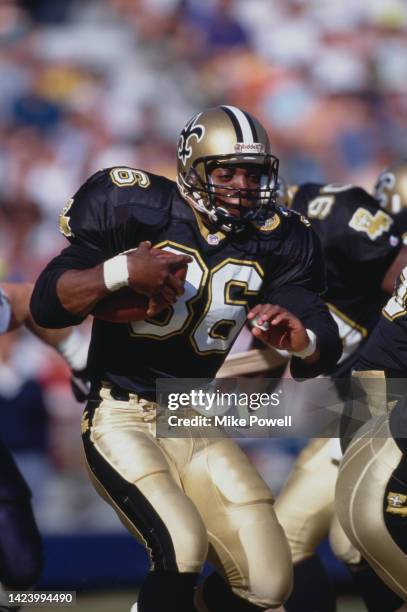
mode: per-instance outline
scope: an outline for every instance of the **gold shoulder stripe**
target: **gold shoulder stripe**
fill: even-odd
[[[74,198],[70,198],[65,207],[63,207],[62,211],[59,217],[59,231],[66,237],[72,237],[73,235],[70,225],[70,216],[67,214],[74,202]]]
[[[257,230],[264,232],[270,232],[274,230],[280,225],[281,221],[280,217],[276,212],[272,217],[268,218],[263,225],[260,225],[254,221],[252,223]]]

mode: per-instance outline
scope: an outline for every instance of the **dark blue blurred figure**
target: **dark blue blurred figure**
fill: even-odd
[[[13,108],[13,117],[14,123],[18,126],[25,126],[37,128],[42,131],[51,129],[57,126],[61,118],[61,109],[56,105],[33,93],[31,93],[16,99]]]
[[[10,590],[24,590],[29,588],[37,582],[41,573],[43,561],[41,538],[33,514],[31,506],[31,491],[21,475],[9,450],[0,442],[0,575],[2,586]],[[0,610],[8,610],[8,608],[0,606]],[[1,601],[1,586],[0,588],[0,603]]]
[[[7,358],[10,354],[10,346],[14,339],[14,334],[9,334],[1,339],[2,347],[0,378],[0,412],[2,416],[0,437],[0,611],[15,609],[7,606],[7,597],[3,590],[25,590],[31,588],[39,579],[43,564],[42,543],[31,506],[31,492],[5,443],[18,450],[44,450],[46,443],[46,413],[41,388],[37,382],[19,380],[13,388],[13,381],[8,382],[7,369]],[[11,308],[5,296],[1,291],[0,296],[0,335],[12,327]]]
[[[43,559],[41,540],[31,506],[31,492],[5,443],[15,450],[30,454],[27,466],[32,472],[37,466],[37,458],[42,458],[47,448],[47,414],[43,398],[43,393],[39,382],[30,379],[18,372],[12,358],[16,335],[10,332],[24,325],[36,336],[59,352],[71,367],[83,368],[86,360],[87,346],[68,329],[55,331],[37,327],[30,317],[29,304],[33,286],[28,283],[2,283],[0,290],[0,411],[1,415],[0,448],[0,612],[16,609],[8,606],[7,596],[4,591],[11,590],[23,590],[33,587],[38,580],[42,571]],[[41,471],[39,477],[44,478]]]
[[[206,55],[209,55],[224,51],[234,51],[237,47],[245,48],[250,46],[250,41],[248,33],[233,13],[234,4],[233,0],[218,0],[215,10],[211,11],[200,6],[198,10],[193,7],[186,6],[187,14],[186,21],[200,32],[205,42],[203,46]]]
[[[62,23],[67,20],[72,3],[73,5],[73,0],[20,0],[19,3],[22,7],[28,11],[34,22],[44,24],[55,24]]]

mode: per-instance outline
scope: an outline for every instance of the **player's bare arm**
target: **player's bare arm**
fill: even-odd
[[[5,332],[11,331],[23,326],[30,330],[36,337],[56,350],[66,362],[72,371],[72,386],[75,397],[81,401],[85,400],[88,392],[87,385],[87,377],[85,371],[88,349],[88,342],[76,330],[71,327],[56,329],[45,328],[36,324],[29,310],[29,306],[34,284],[28,283],[2,283],[0,288],[9,305],[10,311],[10,318],[7,328],[0,331]]]
[[[141,242],[138,248],[125,254],[127,267],[127,279],[122,283],[139,293],[151,297],[160,295],[170,304],[175,302],[177,296],[183,293],[183,283],[171,274],[172,268],[186,264],[190,261],[190,257],[182,255],[171,255],[164,258],[154,255],[151,251],[151,242]],[[65,309],[74,314],[84,316],[90,313],[98,302],[109,294],[113,289],[106,284],[106,277],[105,264],[103,263],[89,269],[83,270],[69,270],[60,277],[57,284],[57,292],[60,300]]]
[[[30,313],[29,305],[33,287],[33,283],[2,283],[1,288],[4,292],[10,305],[11,315],[9,326],[7,331],[11,331],[24,325],[38,337],[47,344],[55,348],[71,334],[73,328],[55,329],[49,329],[38,326],[34,321]]]
[[[33,287],[33,285],[29,283],[2,283],[1,288],[4,292],[10,304],[11,310],[11,316],[8,331],[10,331],[19,327],[24,324],[29,314],[29,302]]]
[[[307,350],[310,346],[311,340],[309,334],[300,319],[281,306],[270,304],[257,304],[248,314],[248,318],[251,322],[255,321],[255,325],[252,328],[252,334],[267,345],[296,354],[300,354]],[[316,341],[315,350],[309,355],[303,358],[306,363],[314,363],[318,361],[320,357],[320,352],[318,346],[318,341]]]

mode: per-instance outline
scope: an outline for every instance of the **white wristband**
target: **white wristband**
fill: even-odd
[[[112,292],[117,290],[124,286],[128,286],[128,281],[129,277],[127,263],[127,256],[123,254],[120,254],[104,262],[103,267],[103,271],[104,283],[107,289]]]
[[[309,343],[307,347],[301,351],[292,351],[290,355],[303,359],[313,354],[317,347],[317,337],[315,333],[311,330],[307,328],[306,331],[309,339]]]

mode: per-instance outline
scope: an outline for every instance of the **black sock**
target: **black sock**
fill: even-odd
[[[369,612],[392,612],[400,608],[404,601],[386,585],[368,564],[364,559],[359,565],[348,565],[352,576],[353,581]]]
[[[226,581],[221,578],[215,571],[206,578],[202,586],[202,594],[205,605],[211,612],[258,612],[264,608],[259,607],[236,595],[230,588]]]
[[[317,555],[313,555],[294,565],[294,579],[293,590],[290,596],[284,605],[287,612],[332,612],[336,610],[336,598],[333,586],[329,577],[322,563]]]
[[[197,573],[185,573],[156,571],[152,571],[148,575],[142,585],[138,599],[138,604],[139,612],[195,612],[196,610],[193,603],[194,593],[199,574]]]

